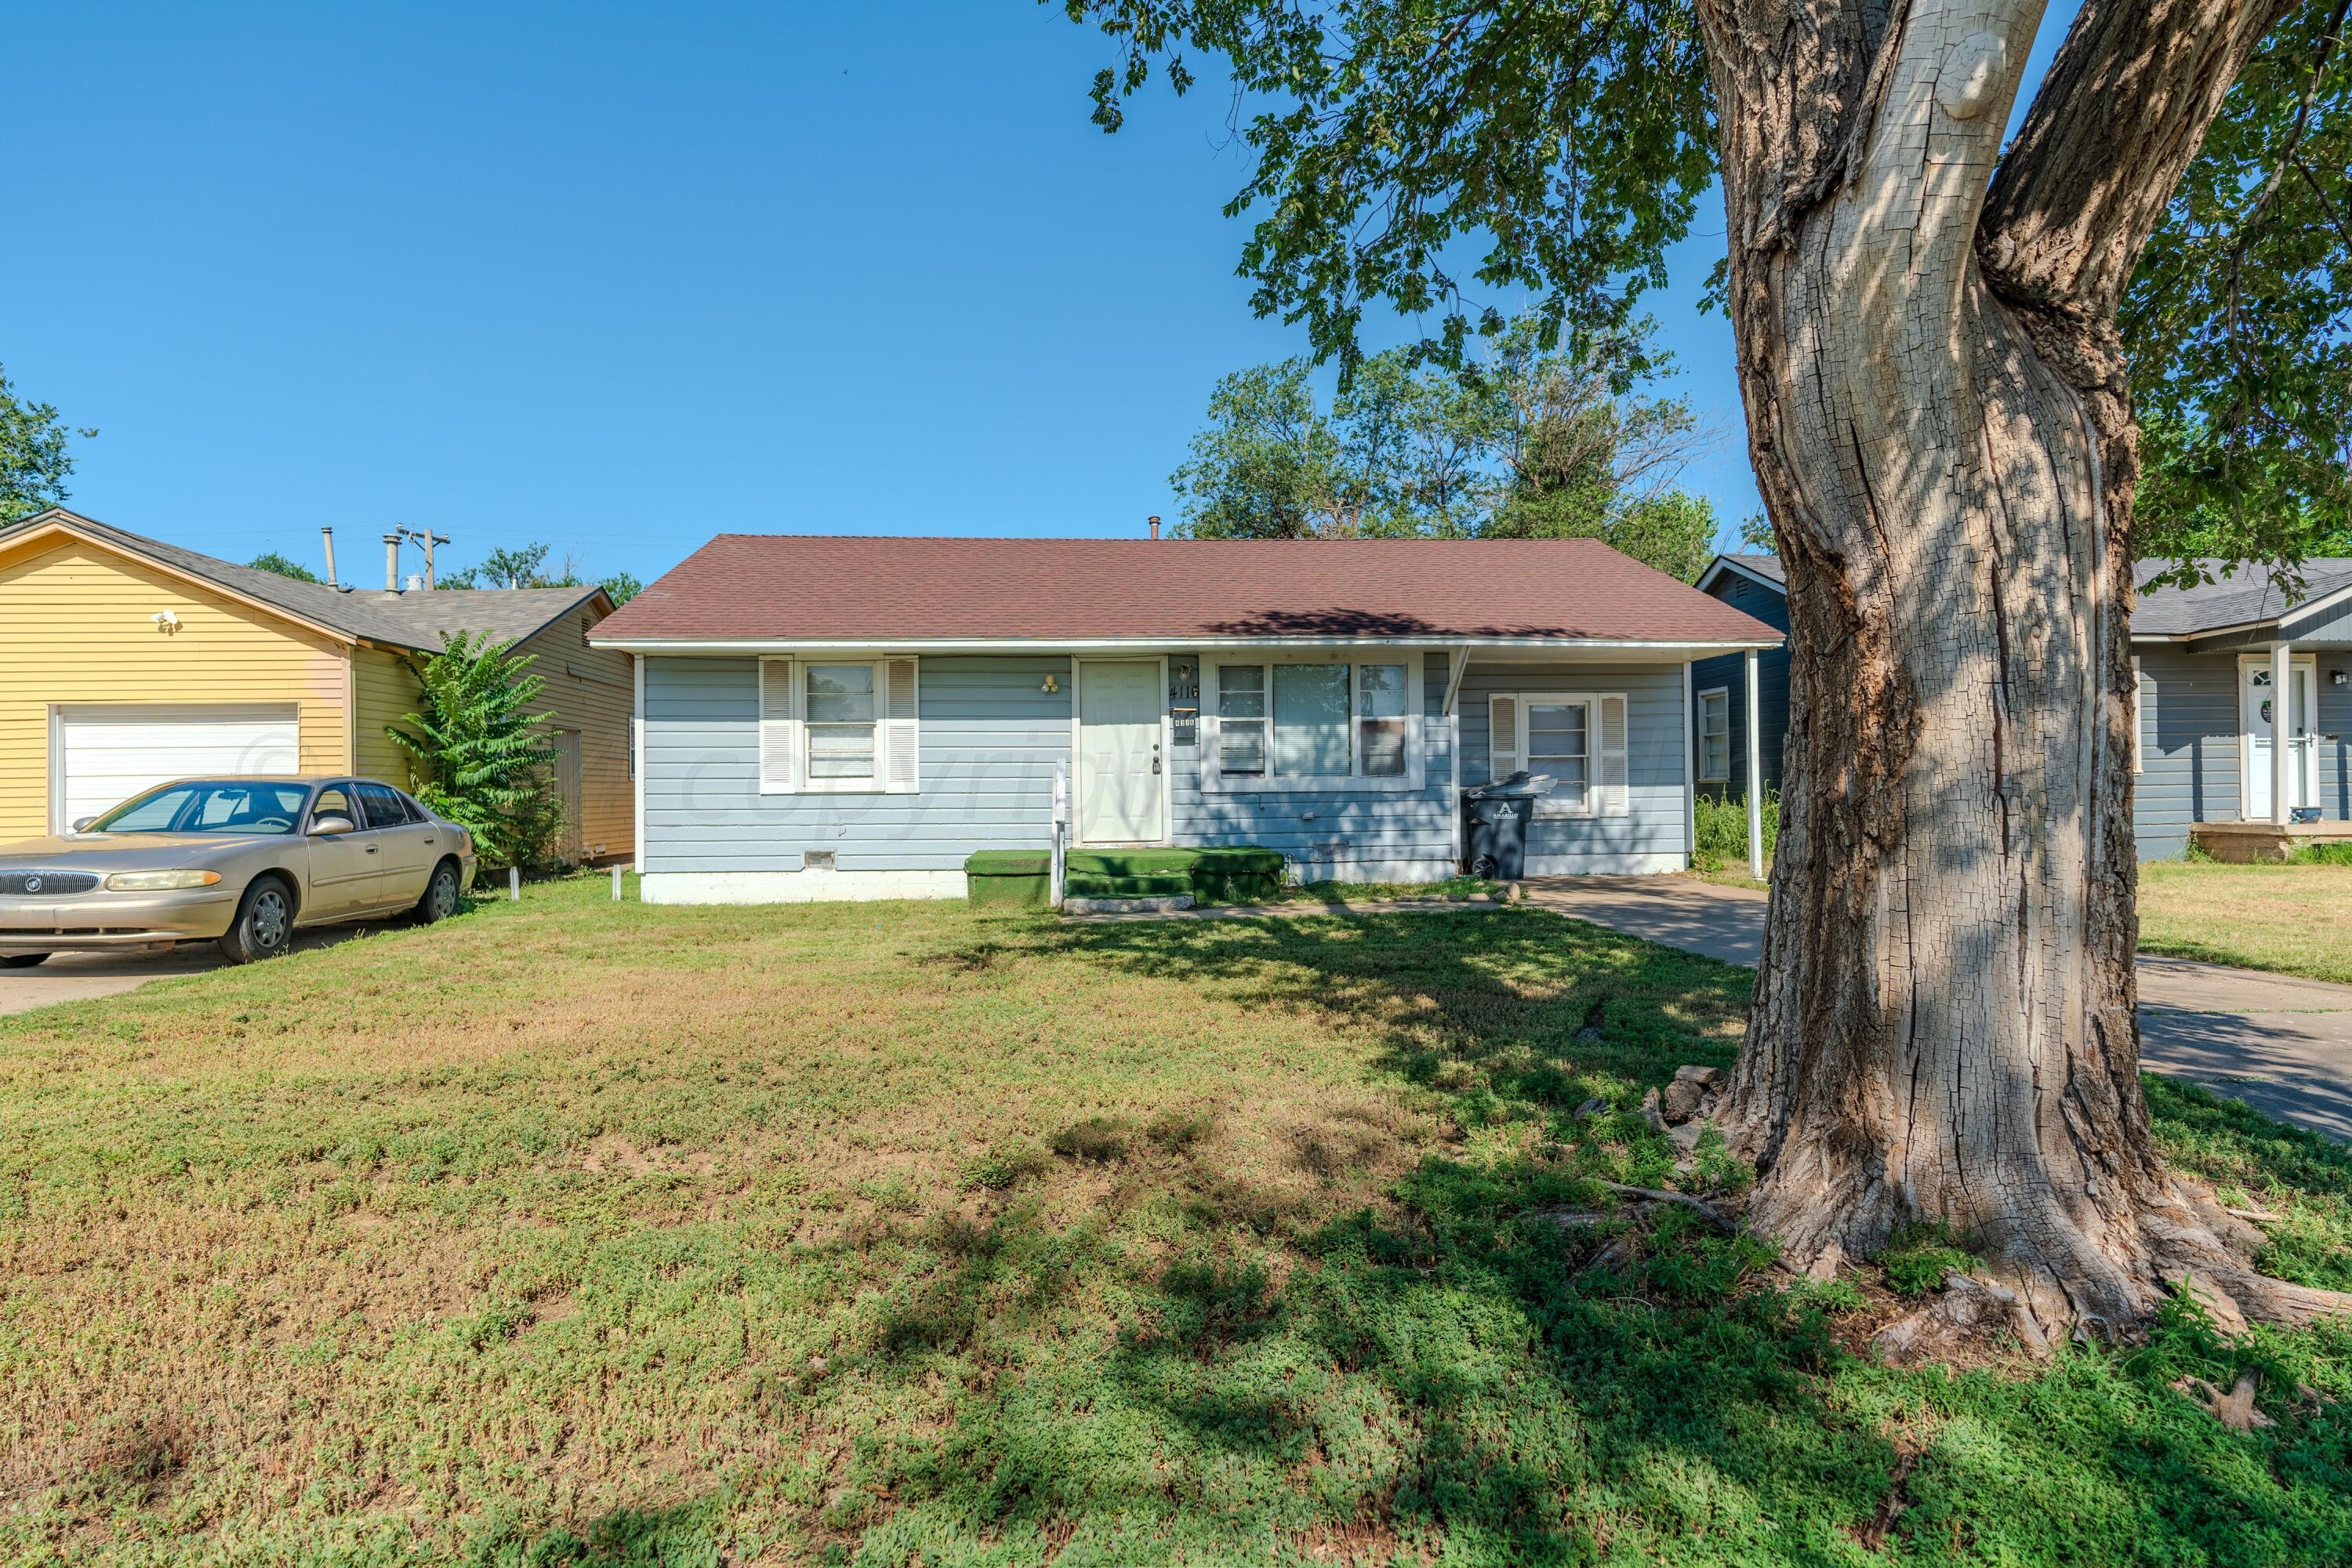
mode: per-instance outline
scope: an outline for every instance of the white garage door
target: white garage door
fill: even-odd
[[[54,826],[61,829],[75,820],[99,814],[158,784],[183,777],[295,773],[299,766],[299,718],[292,705],[253,707],[67,707],[58,710],[54,800],[59,803]]]

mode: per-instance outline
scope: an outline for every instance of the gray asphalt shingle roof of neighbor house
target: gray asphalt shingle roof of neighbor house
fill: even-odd
[[[313,623],[367,641],[438,653],[447,633],[461,631],[520,641],[578,605],[593,601],[604,592],[599,586],[533,589],[385,591],[310,584],[272,572],[230,563],[54,508],[0,531],[0,546],[29,530],[54,523]]]
[[[2305,592],[2288,600],[2258,567],[2239,565],[2234,577],[2222,577],[2223,563],[2210,560],[2199,563],[2216,580],[2189,588],[2143,588],[2132,623],[2135,636],[2163,637],[2189,636],[2271,621],[2352,585],[2352,559],[2325,558],[2306,562],[2301,571]],[[2137,563],[2135,580],[2142,585],[2170,564],[2161,560]]]
[[[2153,560],[2136,563],[2135,582],[2140,592],[2131,627],[2136,637],[2190,637],[2271,621],[2352,585],[2352,558],[2323,558],[2306,562],[2302,571],[2305,591],[2287,600],[2259,567],[2238,565],[2234,576],[2224,576],[2225,562],[2204,560],[2199,563],[2215,580],[2188,588],[2148,588],[2147,584],[2168,567],[2169,562]],[[1786,585],[1780,558],[1770,553],[1725,553],[1716,560],[1777,584]]]
[[[948,640],[1443,638],[1778,645],[1780,632],[1594,540],[1373,540],[1244,541],[719,535],[597,627],[594,642]]]

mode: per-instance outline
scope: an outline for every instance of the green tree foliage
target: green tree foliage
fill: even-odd
[[[1257,313],[1307,323],[1314,353],[1351,371],[1363,359],[1357,339],[1366,304],[1382,300],[1407,316],[1436,315],[1430,350],[1460,363],[1474,331],[1501,331],[1504,317],[1470,299],[1465,285],[1533,294],[1546,337],[1607,335],[1624,330],[1640,290],[1664,283],[1664,248],[1685,236],[1716,171],[1709,87],[1696,23],[1687,0],[1469,5],[1460,0],[1331,0],[1311,6],[1274,0],[1059,0],[1073,20],[1095,22],[1121,55],[1093,84],[1094,121],[1108,132],[1123,124],[1125,101],[1160,74],[1181,94],[1194,84],[1186,50],[1220,56],[1238,95],[1237,131],[1255,166],[1226,213],[1259,215],[1241,260]]]
[[[273,550],[263,553],[247,563],[251,568],[268,572],[298,581],[315,584],[321,580],[307,567],[278,552]]]
[[[478,564],[440,577],[436,586],[451,589],[581,587],[590,585],[571,556],[551,571],[547,564],[551,547],[543,542],[532,542],[513,549],[495,548]],[[643,584],[632,574],[623,571],[596,582],[617,606],[642,591]]]
[[[1659,365],[1635,333],[1594,339],[1579,350],[1546,350],[1540,322],[1521,322],[1497,335],[1475,364],[1449,372],[1403,349],[1367,357],[1324,407],[1305,359],[1252,367],[1222,378],[1210,398],[1209,419],[1171,482],[1186,499],[1181,531],[1202,538],[1434,537],[1596,537],[1688,581],[1710,557],[1717,521],[1709,504],[1672,486],[1700,437],[1696,423],[1682,400],[1635,395],[1631,389]]]
[[[2352,67],[2343,45],[2349,0],[2315,0],[2289,16],[2242,73],[2140,259],[2121,318],[2142,425],[2143,479],[2137,507],[2140,555],[2173,561],[2175,580],[2196,580],[2199,557],[2269,563],[2283,578],[2311,555],[2352,554]]]
[[[443,652],[430,658],[410,658],[423,691],[423,707],[385,733],[418,762],[425,778],[416,795],[430,808],[471,831],[481,860],[493,867],[544,865],[552,859],[564,826],[552,775],[554,752],[544,729],[545,716],[526,711],[542,692],[543,679],[529,670],[534,658],[513,653],[513,641],[459,632],[446,637]]]
[[[70,494],[65,482],[76,466],[68,443],[75,433],[87,439],[99,434],[95,428],[68,429],[60,420],[55,405],[21,400],[4,371],[0,369],[0,525],[16,522],[65,502]]]
[[[1306,324],[1315,356],[1355,370],[1364,310],[1374,304],[1433,321],[1418,352],[1454,365],[1469,362],[1475,339],[1508,327],[1490,300],[1518,290],[1536,296],[1535,321],[1574,343],[1623,330],[1641,293],[1663,281],[1664,247],[1685,237],[1717,166],[1712,84],[1690,0],[1518,4],[1502,0],[1057,0],[1071,19],[1097,26],[1118,54],[1093,83],[1094,121],[1108,132],[1123,124],[1127,100],[1160,79],[1181,94],[1197,83],[1191,59],[1215,56],[1236,92],[1236,131],[1253,167],[1225,212],[1255,220],[1240,257],[1256,312]],[[2139,505],[2142,554],[2293,563],[2315,552],[2352,551],[2352,69],[2343,47],[2347,0],[2300,0],[2243,73],[2140,260],[2121,321],[2147,460]]]

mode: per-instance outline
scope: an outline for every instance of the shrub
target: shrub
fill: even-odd
[[[1748,855],[1748,817],[1744,800],[1722,799],[1702,794],[1696,798],[1694,865],[1700,870],[1714,871],[1746,864]],[[1768,868],[1776,850],[1780,805],[1778,791],[1767,790],[1763,797],[1762,815],[1763,854]]]
[[[459,632],[447,637],[441,655],[410,661],[422,689],[423,707],[385,733],[418,762],[425,776],[415,794],[428,808],[470,831],[480,860],[489,868],[543,866],[554,860],[565,824],[552,775],[553,750],[543,730],[547,716],[525,711],[542,691],[542,679],[529,671],[534,658],[513,654],[513,643]]]

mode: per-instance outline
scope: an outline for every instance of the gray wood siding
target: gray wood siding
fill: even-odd
[[[1441,879],[1454,873],[1451,778],[1447,725],[1440,715],[1448,664],[1444,651],[1430,651],[1423,656],[1424,788],[1415,793],[1332,788],[1239,793],[1201,788],[1201,753],[1197,744],[1175,747],[1171,770],[1171,843],[1181,847],[1251,844],[1279,850],[1293,862],[1300,879]]]
[[[2292,643],[2322,651],[2321,679],[2325,685],[2328,667],[2324,650],[2342,651],[2352,648],[2352,601],[2348,601],[2317,615],[2287,618],[2282,627]],[[2339,658],[2337,667],[2352,668],[2352,664]]]
[[[2242,809],[2235,656],[2198,655],[2165,647],[2143,646],[2136,650],[2142,675],[2140,728],[2142,771],[2135,782],[2135,831],[2139,857],[2145,859],[2177,858],[2185,850],[2190,826],[2196,822],[2239,820]]]
[[[1694,692],[1722,686],[1729,690],[1731,763],[1729,782],[1700,786],[1732,799],[1744,798],[1746,792],[1747,701],[1743,655],[1730,654],[1696,661],[1692,668]],[[1764,722],[1760,732],[1762,776],[1767,791],[1778,791],[1781,778],[1782,752],[1788,723],[1790,656],[1786,646],[1760,653],[1759,659],[1759,697]],[[1715,597],[1786,634],[1790,618],[1784,595],[1727,571],[1709,592]],[[1690,741],[1696,763],[1697,739],[1694,711]]]
[[[651,872],[798,871],[805,850],[835,850],[841,871],[959,870],[973,850],[994,847],[1045,847],[1050,845],[1052,769],[1070,757],[1070,661],[1066,656],[925,656],[919,665],[920,792],[913,795],[760,795],[758,788],[758,660],[647,656],[645,680],[646,871]],[[1061,689],[1049,695],[1040,689],[1050,672]]]
[[[2136,647],[2144,680],[2141,721],[2143,771],[2136,782],[2135,830],[2140,858],[2175,858],[2184,851],[2192,824],[2242,819],[2238,653],[2197,653],[2154,644]],[[2352,686],[2333,686],[2330,674],[2338,667],[2352,672],[2352,655],[2317,651],[2318,802],[2325,818],[2352,819]]]
[[[1554,690],[1622,692],[1627,696],[1629,812],[1621,817],[1538,817],[1530,829],[1529,854],[1538,857],[1573,856],[1590,860],[1592,872],[1634,868],[1634,857],[1686,855],[1684,746],[1690,731],[1682,710],[1682,668],[1678,665],[1578,665],[1483,662],[1474,658],[1465,673],[1459,699],[1465,785],[1488,778],[1488,699],[1492,694]]]

